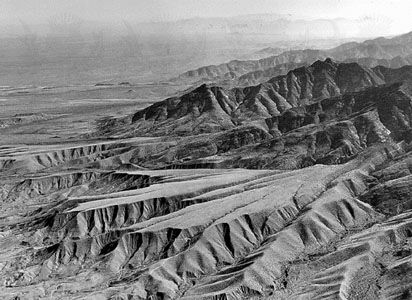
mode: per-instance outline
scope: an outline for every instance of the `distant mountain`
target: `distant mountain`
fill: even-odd
[[[285,74],[290,70],[303,66],[308,65],[305,61],[300,63],[291,63],[281,64],[267,69],[254,71],[235,77],[228,79],[217,78],[217,82],[224,85],[245,86],[257,84],[268,80],[272,77],[280,75]],[[355,62],[363,66],[371,68],[378,66],[383,66],[389,68],[399,68],[403,66],[410,65],[412,64],[412,55],[404,58],[398,56],[391,59],[379,59],[367,57],[363,58],[355,59],[351,58],[343,61],[347,63]]]
[[[398,56],[391,59],[387,59],[383,58],[379,59],[370,57],[355,58],[351,58],[344,61],[347,62],[355,62],[364,66],[372,67],[381,66],[387,67],[390,68],[399,68],[403,66],[412,64],[412,56],[402,57]]]
[[[258,39],[265,37],[273,41],[298,40],[344,38],[359,36],[363,34],[360,29],[361,25],[358,20],[347,19],[343,18],[333,19],[310,19],[303,17],[297,18],[293,18],[289,15],[269,14],[254,14],[229,17],[195,18],[166,22],[138,23],[135,30],[143,34],[155,34],[161,32],[172,32],[176,34],[205,34],[226,35],[253,36]]]
[[[209,82],[224,83],[229,79],[233,85],[258,83],[267,80],[267,74],[277,74],[277,72],[288,71],[287,64],[292,69],[297,66],[296,64],[308,65],[317,60],[329,57],[335,60],[345,62],[356,62],[367,67],[373,67],[381,65],[393,68],[397,68],[412,63],[412,31],[410,33],[388,39],[386,38],[379,38],[372,40],[368,40],[361,43],[355,42],[346,43],[334,48],[327,50],[299,50],[287,51],[280,54],[257,60],[247,60],[243,61],[235,60],[224,64],[207,66],[186,72],[179,76],[180,80],[196,82]],[[278,70],[279,65],[283,66]]]
[[[336,59],[343,60],[350,58],[362,58],[369,57],[379,59],[391,59],[397,57],[397,56],[404,57],[408,56],[412,54],[412,32],[391,38],[386,38],[382,37],[360,43],[355,42],[347,43],[329,50],[328,53]]]
[[[307,64],[304,62],[297,63],[290,63],[280,64],[274,67],[262,70],[253,71],[242,75],[236,78],[236,80],[232,80],[233,84],[239,86],[245,86],[257,84],[264,81],[268,80],[273,77],[285,74],[290,70],[301,67]]]
[[[275,56],[279,55],[284,52],[288,50],[285,48],[276,47],[276,48],[271,47],[267,47],[260,50],[254,52],[249,55],[248,59],[260,59],[265,58],[271,56]]]
[[[240,77],[242,75],[259,70],[265,70],[283,64],[312,62],[318,59],[324,59],[328,56],[323,51],[306,49],[308,50],[296,50],[284,52],[279,55],[257,60],[245,60],[247,61],[234,60],[227,63],[202,67],[195,70],[188,71],[179,76],[179,80],[214,80],[227,77],[227,74],[231,74],[232,78]]]

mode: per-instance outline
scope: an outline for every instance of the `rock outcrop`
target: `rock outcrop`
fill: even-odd
[[[186,134],[214,132],[233,128],[246,122],[255,121],[262,125],[265,119],[279,115],[291,108],[309,104],[323,99],[361,90],[366,88],[384,84],[385,80],[370,69],[362,67],[356,63],[338,64],[329,59],[323,61],[317,61],[309,67],[303,67],[290,71],[287,75],[277,76],[265,83],[243,88],[235,88],[228,90],[215,86],[203,85],[184,95],[164,100],[134,114],[132,121],[133,125],[140,134],[147,132],[161,135],[175,133],[180,135]]]
[[[328,166],[320,164],[294,171],[225,169],[221,170],[202,169],[193,170],[137,170],[120,173],[103,172],[99,175],[66,175],[60,180],[43,178],[19,183],[14,190],[27,197],[38,198],[38,190],[45,196],[61,192],[60,202],[49,204],[27,216],[2,225],[1,252],[3,290],[0,294],[5,297],[71,299],[75,295],[92,298],[113,299],[219,299],[223,298],[290,299],[302,299],[320,297],[342,298],[351,296],[357,299],[380,296],[388,298],[409,293],[408,275],[409,241],[412,235],[410,212],[406,211],[410,195],[410,155],[404,145],[387,142],[374,144],[346,163]],[[63,201],[66,189],[76,185],[76,180],[81,184],[89,183],[89,192],[93,189],[99,193],[73,194]],[[359,115],[354,123],[367,124],[376,111]],[[120,186],[119,182],[138,182],[124,188],[112,189],[105,186]],[[397,195],[397,205],[388,205],[392,198],[388,195]],[[379,128],[371,129],[371,137],[379,136]],[[397,270],[405,270],[404,278],[397,276]],[[61,189],[51,189],[63,185]],[[13,257],[7,256],[12,251]]]
[[[128,116],[102,120],[93,139],[41,145],[6,145],[0,148],[0,298],[5,299],[171,299],[199,299],[206,300],[241,299],[407,299],[411,297],[412,209],[412,106],[410,69],[365,68],[355,63],[338,63],[327,59],[293,70],[259,85],[229,89],[210,85],[202,85],[180,96],[166,99]]]

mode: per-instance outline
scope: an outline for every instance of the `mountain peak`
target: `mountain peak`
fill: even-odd
[[[335,62],[330,58],[326,58],[323,62],[323,60],[317,60],[310,66],[316,70],[326,69],[330,69],[331,68],[335,69],[339,64]]]
[[[203,84],[194,89],[192,92],[202,92],[207,90],[210,89],[210,85],[205,83],[203,83]]]

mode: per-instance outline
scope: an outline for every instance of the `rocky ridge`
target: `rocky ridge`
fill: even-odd
[[[379,38],[372,40],[368,40],[361,43],[355,42],[346,43],[334,48],[326,50],[316,50],[310,49],[286,51],[282,53],[257,60],[236,60],[221,64],[201,67],[195,70],[191,70],[184,73],[174,80],[187,81],[199,84],[203,82],[229,86],[250,85],[263,82],[274,76],[281,75],[302,65],[309,65],[318,60],[323,60],[328,57],[341,62],[355,62],[365,67],[372,68],[378,66],[384,66],[390,68],[399,68],[412,63],[412,54],[411,33],[402,35],[391,38]]]
[[[8,145],[0,148],[1,211],[0,220],[0,296],[5,299],[196,299],[408,299],[412,293],[411,278],[412,229],[411,196],[412,149],[411,145],[412,103],[410,86],[411,76],[410,68],[390,69],[384,67],[366,68],[354,63],[339,63],[327,58],[254,86],[229,89],[210,85],[202,85],[178,97],[169,98],[123,118],[102,120],[96,133],[88,139],[61,144],[33,145]]]

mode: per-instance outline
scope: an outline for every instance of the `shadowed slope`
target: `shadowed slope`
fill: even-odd
[[[385,82],[371,70],[360,66],[354,63],[350,64],[338,64],[329,59],[322,61],[317,61],[309,67],[303,67],[290,71],[287,75],[275,77],[263,84],[244,88],[236,88],[228,90],[218,87],[203,85],[180,97],[167,99],[134,114],[132,121],[133,126],[141,133],[162,134],[167,133],[184,134],[208,132],[213,132],[232,128],[241,123],[259,120],[279,115],[291,108],[309,104],[317,100],[357,91],[365,88],[379,85]]]

